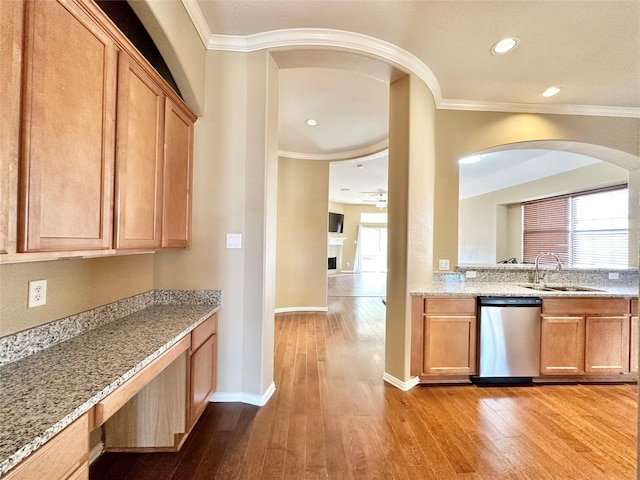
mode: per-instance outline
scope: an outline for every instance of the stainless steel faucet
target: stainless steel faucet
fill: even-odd
[[[556,271],[561,272],[562,268],[561,262],[559,258],[556,254],[548,252],[544,252],[537,255],[535,260],[534,283],[538,284],[542,280],[544,279],[546,272],[541,272],[539,268],[539,261],[542,256],[551,256],[555,258],[556,262]]]

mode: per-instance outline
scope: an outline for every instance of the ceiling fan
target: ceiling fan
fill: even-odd
[[[364,199],[363,202],[366,203],[375,203],[376,207],[380,208],[380,209],[384,208],[388,205],[388,201],[385,197],[387,192],[384,190],[379,190],[375,192],[359,192],[363,194],[368,194],[368,195],[376,198],[371,199]]]

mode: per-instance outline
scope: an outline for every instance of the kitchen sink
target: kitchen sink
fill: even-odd
[[[602,292],[603,290],[598,289],[589,287],[574,285],[565,285],[543,284],[519,284],[519,286],[533,290],[540,291],[550,291],[573,292]]]

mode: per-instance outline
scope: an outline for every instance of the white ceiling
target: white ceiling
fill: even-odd
[[[640,0],[587,1],[577,0],[506,1],[402,0],[182,0],[207,48],[245,52],[268,47],[280,69],[279,153],[300,158],[338,160],[364,156],[385,150],[388,125],[388,84],[411,70],[432,89],[438,108],[590,114],[640,117]],[[380,178],[363,179],[369,172],[379,173],[387,158],[380,157],[360,162],[371,167],[357,170],[358,176],[340,177],[340,173],[352,173],[354,162],[331,166],[331,181],[350,186],[331,185],[331,200],[357,204],[360,193],[349,199],[337,196],[336,189],[349,188],[352,193],[380,189]],[[490,45],[507,36],[516,36],[521,40],[516,49],[504,56],[490,55]],[[560,95],[546,99],[539,94],[552,84],[563,87]],[[523,159],[541,169],[542,155]],[[318,127],[308,127],[303,122],[310,117],[319,121]]]

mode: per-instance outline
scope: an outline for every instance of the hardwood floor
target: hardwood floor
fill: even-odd
[[[635,385],[580,385],[523,387],[419,386],[405,393],[383,382],[384,358],[384,306],[379,298],[342,297],[330,299],[330,313],[280,314],[275,317],[275,366],[277,391],[266,406],[260,408],[243,404],[210,404],[181,451],[174,454],[104,454],[91,468],[91,479],[181,480],[200,479],[440,479],[518,479],[607,480],[636,478],[636,436],[637,390]]]
[[[371,272],[351,274],[353,273],[330,275],[328,277],[328,297],[343,296],[348,296],[369,297],[373,296],[386,297],[386,273]]]

